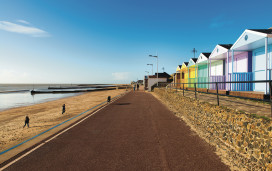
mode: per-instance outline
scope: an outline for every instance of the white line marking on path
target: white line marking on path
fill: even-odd
[[[9,163],[0,169],[0,171],[4,170],[5,169],[11,165],[18,161],[32,152],[44,145],[46,143],[43,143],[41,144],[27,152],[21,156]]]
[[[24,157],[28,155],[42,146],[54,139],[60,135],[64,133],[70,129],[74,127],[88,118],[92,116],[96,113],[108,106],[110,106],[108,105],[114,102],[120,98],[119,96],[118,98],[117,98],[111,102],[111,103],[107,104],[94,112],[88,116],[82,119],[78,122],[72,125],[68,128],[67,128],[61,132],[51,138],[47,140],[43,143],[42,143],[36,147],[27,152],[21,156],[15,159],[6,165],[1,168],[0,167],[0,171],[2,171],[8,167],[15,163]],[[122,97],[124,96],[120,96]]]

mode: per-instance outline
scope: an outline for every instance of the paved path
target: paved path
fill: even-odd
[[[271,104],[263,102],[260,101],[260,102],[249,100],[232,97],[224,96],[219,96],[220,107],[221,106],[225,106],[235,110],[236,109],[245,112],[253,114],[257,114],[261,116],[271,117]],[[217,105],[217,98],[216,94],[209,94],[201,93],[197,93],[197,96],[198,100],[205,102],[209,102],[209,103]],[[195,92],[191,91],[185,91],[184,95],[187,97],[193,98],[194,100],[195,96]],[[181,95],[183,95],[182,89],[177,92]],[[173,92],[176,92],[176,90],[173,90]]]
[[[151,94],[142,92],[131,92],[94,115],[51,141],[42,146],[6,169],[7,170],[106,170],[203,170],[230,170],[227,166],[223,164],[215,154],[211,147],[191,131],[189,127],[177,117],[155,98]]]

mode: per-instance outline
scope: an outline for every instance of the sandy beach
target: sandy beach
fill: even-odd
[[[52,101],[34,105],[30,106],[15,108],[7,110],[0,112],[0,151],[2,151],[9,148],[50,128],[76,115],[81,113],[106,100],[108,96],[113,97],[125,92],[126,90],[122,89],[120,90],[112,90],[92,92],[82,94],[77,96],[69,97]],[[30,128],[23,128],[26,115],[28,115],[30,119]],[[62,105],[66,103],[66,113],[62,115]]]

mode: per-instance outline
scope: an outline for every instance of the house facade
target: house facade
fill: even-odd
[[[244,62],[249,64],[247,68],[241,68],[248,71],[249,72],[248,77],[255,81],[267,80],[271,80],[272,58],[272,29],[246,29],[234,44],[232,48],[231,47],[232,53],[236,53],[241,52],[250,54],[251,58],[248,58],[248,62]],[[266,94],[269,92],[269,87],[267,83],[253,83],[250,88],[254,91],[263,92]],[[241,66],[237,64],[237,69]],[[235,70],[235,66],[234,64],[234,68]]]
[[[196,64],[197,58],[192,58],[189,60],[188,67],[188,87],[193,88],[195,87],[194,83],[197,83],[197,69]]]
[[[201,53],[198,58],[196,63],[197,69],[197,82],[200,83],[205,83],[209,82],[209,57],[211,53]],[[198,84],[197,87],[200,88],[209,88],[209,84]]]
[[[190,88],[194,87],[194,83],[198,83],[196,88],[203,88],[210,89],[212,93],[216,87],[217,82],[218,88],[221,92],[225,92],[229,91],[229,95],[234,94],[243,94],[257,92],[254,94],[269,94],[269,83],[244,83],[248,81],[267,81],[272,80],[272,28],[268,29],[246,29],[234,44],[217,44],[211,53],[201,53],[198,58],[191,58],[189,62],[184,62],[181,66],[179,65],[176,71],[176,83],[180,83],[182,89],[184,82],[184,88]],[[204,82],[209,84],[198,84]],[[233,82],[235,83],[228,83]]]
[[[229,71],[228,68],[228,64],[226,68],[226,61],[229,59],[230,49],[232,45],[233,44],[218,44],[214,49],[211,54],[209,58],[209,64],[210,62],[209,69],[209,81],[212,82],[226,82],[227,80],[227,76]],[[218,85],[218,89],[222,90],[226,90],[226,83],[219,83]],[[211,83],[209,87],[211,89],[216,89],[216,84]]]
[[[176,71],[174,79],[174,83],[176,84],[176,88],[180,88],[181,79],[180,76],[181,75],[180,72],[182,65],[178,65]]]
[[[183,62],[180,72],[181,79],[181,83],[188,83],[188,66],[189,62]],[[182,87],[180,88],[183,88],[183,85],[185,89],[186,88],[188,87],[188,84],[181,85]]]
[[[158,73],[158,79],[157,77],[157,73],[156,73],[153,75],[149,75],[147,78],[147,89],[148,91],[152,91],[153,87],[158,83],[161,84],[165,83],[169,83],[173,81],[172,78],[170,81],[170,78],[171,76],[165,72],[161,73]]]

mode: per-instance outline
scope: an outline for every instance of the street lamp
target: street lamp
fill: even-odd
[[[157,56],[149,55],[149,57],[152,57],[157,58],[157,88],[158,86],[158,81],[159,83],[158,74],[158,54]]]
[[[153,74],[153,64],[148,64],[146,65],[151,65],[152,67],[152,76]]]

